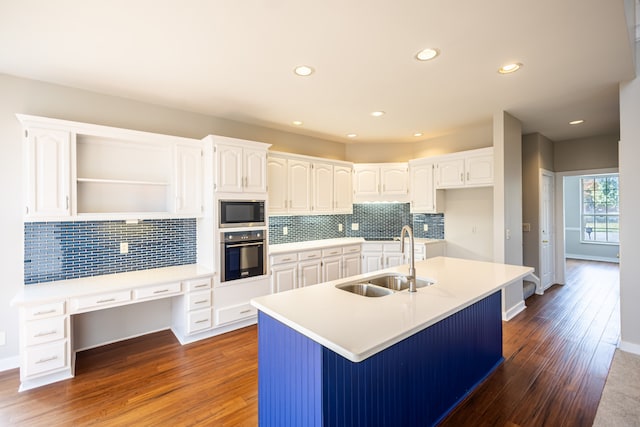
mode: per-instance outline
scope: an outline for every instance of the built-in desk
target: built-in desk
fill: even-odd
[[[171,329],[181,343],[190,342],[190,336],[212,329],[212,270],[194,264],[180,266],[152,269],[52,282],[26,286],[11,302],[11,306],[18,306],[20,311],[20,392],[74,376],[76,350],[73,344],[73,315],[164,298],[172,298],[172,320]]]

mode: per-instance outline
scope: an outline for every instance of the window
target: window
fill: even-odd
[[[585,177],[581,177],[581,202],[582,210],[581,215],[582,231],[582,242],[589,243],[619,243],[619,195],[618,174],[611,175],[601,175]]]

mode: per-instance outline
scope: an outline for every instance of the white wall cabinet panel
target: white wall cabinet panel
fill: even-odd
[[[263,193],[267,191],[266,150],[254,150],[244,149],[243,159],[244,163],[245,180],[244,191],[247,192]]]
[[[438,181],[438,188],[451,188],[464,187],[465,183],[465,178],[464,159],[460,157],[459,159],[443,160],[439,161],[437,165]]]
[[[322,282],[322,273],[321,258],[316,260],[312,260],[302,261],[298,263],[298,287],[302,287],[314,285]]]
[[[266,192],[267,169],[266,164],[266,149],[253,149],[234,144],[216,143],[215,147],[216,157],[216,192],[225,193],[241,193],[245,192],[262,193]]]
[[[388,164],[355,164],[353,184],[354,192],[354,200],[357,202],[374,201],[408,201],[408,168],[406,163],[390,163]]]
[[[402,164],[398,165],[393,164],[389,165],[384,165],[380,167],[380,173],[381,191],[384,196],[395,196],[406,197],[408,190],[407,172],[408,174],[407,164]]]
[[[324,163],[312,163],[313,177],[313,196],[312,211],[315,213],[332,213],[334,209],[334,193],[333,188],[334,174],[333,165]]]
[[[484,154],[468,156],[465,158],[466,182],[466,186],[485,185],[493,185],[493,153],[489,154]]]
[[[430,162],[419,161],[409,163],[410,187],[411,208],[411,213],[439,213],[444,212],[444,205],[445,201],[444,196],[441,190],[436,190],[435,185],[434,173],[435,167],[434,163]]]
[[[288,164],[287,159],[273,156],[269,156],[267,161],[268,177],[268,186],[269,214],[280,214],[288,212],[288,202],[289,198],[288,193]]]
[[[201,146],[197,145],[178,145],[176,148],[176,153],[175,157],[176,161],[175,186],[176,191],[175,198],[175,214],[199,216],[202,215],[202,177],[203,159]]]
[[[71,216],[71,159],[72,133],[67,131],[32,128],[25,131],[26,142],[27,180],[27,203],[25,214],[27,218],[56,217]]]
[[[288,162],[288,183],[289,207],[288,212],[292,214],[303,214],[311,212],[311,163],[306,161],[289,159]]]
[[[436,163],[436,187],[440,189],[470,187],[490,186],[493,185],[493,148],[490,147],[481,149],[462,152],[440,157]]]
[[[350,167],[334,165],[333,185],[334,213],[353,213],[353,169]]]
[[[365,200],[368,198],[376,199],[380,194],[381,189],[380,186],[380,181],[379,166],[375,165],[368,165],[354,164],[354,179],[353,184],[355,196],[356,198]]]

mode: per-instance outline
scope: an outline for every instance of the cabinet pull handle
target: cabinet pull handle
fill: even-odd
[[[312,255],[308,255],[308,258],[314,258],[318,255],[313,254]]]
[[[56,311],[56,309],[51,309],[49,310],[43,311],[39,311],[35,313],[34,312],[34,316],[38,316],[48,314],[55,313]]]
[[[251,309],[248,309],[240,311],[240,314],[245,314],[251,312]]]
[[[285,258],[281,260],[284,262],[293,260],[290,258]]]
[[[162,293],[167,292],[170,290],[168,289],[163,289],[161,290],[157,290],[152,293],[154,294],[158,294]]]
[[[53,335],[57,333],[57,330],[53,330],[45,332],[40,332],[34,335],[34,338],[42,337],[44,336]]]
[[[198,300],[200,301],[196,301],[195,304],[199,304],[206,303],[209,301],[207,300]]]
[[[66,209],[69,209],[69,196],[66,196],[66,200],[65,198],[66,204]]]
[[[207,319],[205,319],[199,320],[195,322],[196,324],[205,323],[209,321],[208,317]]]
[[[199,288],[208,287],[208,283],[205,283],[197,285],[196,284],[195,288]]]
[[[40,364],[55,360],[59,357],[55,355],[47,358],[40,359],[34,363],[39,364]]]
[[[114,298],[111,298],[107,299],[98,300],[95,302],[99,304],[104,303],[113,302],[117,300]]]

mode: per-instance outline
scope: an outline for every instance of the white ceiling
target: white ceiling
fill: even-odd
[[[490,0],[486,1],[404,0],[113,0],[0,0],[0,73],[31,78],[205,114],[345,142],[405,142],[428,139],[465,126],[490,122],[494,112],[504,110],[522,120],[524,133],[539,132],[555,141],[618,132],[618,83],[633,78],[632,49],[624,13],[624,0]],[[420,63],[413,56],[424,47],[437,47],[442,54],[432,62]],[[497,73],[498,66],[514,61],[525,64],[519,72],[504,76]],[[308,64],[317,71],[304,79],[293,74],[294,66]],[[582,126],[568,126],[569,120],[586,119]],[[385,117],[370,117],[373,110],[385,110]],[[301,127],[292,126],[293,119],[305,122]],[[346,138],[347,133],[359,134],[354,140]]]

